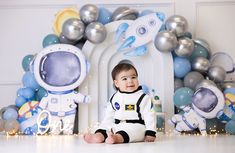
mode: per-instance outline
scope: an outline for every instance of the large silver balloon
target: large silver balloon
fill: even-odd
[[[220,66],[211,66],[208,71],[208,77],[212,80],[217,83],[218,82],[223,82],[225,80],[226,76],[226,71]]]
[[[183,57],[189,57],[192,53],[194,49],[194,44],[193,40],[190,39],[186,37],[182,38],[181,37],[178,41],[178,44],[175,50],[175,52],[178,56]]]
[[[175,78],[174,81],[174,91],[175,91],[180,88],[184,86],[183,81],[181,79]]]
[[[204,57],[199,57],[195,58],[192,62],[192,69],[201,73],[206,73],[208,70],[210,66],[210,63],[208,59]]]
[[[86,24],[90,24],[89,23],[97,21],[99,15],[99,11],[98,7],[94,6],[96,5],[91,4],[87,4],[85,5],[81,8],[79,12],[80,12],[80,17],[82,21]]]
[[[166,29],[170,31],[171,31],[176,34],[177,37],[183,36],[186,33],[188,29],[188,23],[186,19],[182,16],[178,15],[174,15],[172,16],[171,16],[167,19],[165,25],[166,23]]]
[[[74,41],[76,41],[82,38],[85,30],[85,26],[83,22],[80,20],[76,18],[71,18],[67,20],[66,20],[63,25],[62,30],[62,35],[66,37],[68,39]]]
[[[196,85],[204,79],[204,76],[198,72],[194,71],[190,72],[184,77],[184,86],[187,87],[188,87],[195,91],[196,87]]]
[[[154,43],[155,47],[161,52],[168,52],[172,51],[176,48],[178,41],[177,43],[177,39],[175,35],[175,34],[169,31],[162,31],[158,33],[155,38]]]
[[[196,90],[202,87],[214,86],[217,87],[215,83],[213,81],[206,79],[205,79],[201,81],[196,85]]]
[[[119,7],[115,10],[114,11],[112,15],[112,19],[113,21],[122,20],[133,20],[137,19],[139,14],[137,10],[133,9],[131,9],[128,7]]]
[[[88,40],[95,44],[97,44],[103,42],[105,39],[107,34],[106,29],[104,25],[98,22],[94,22],[90,23],[86,28],[85,31],[85,35]]]

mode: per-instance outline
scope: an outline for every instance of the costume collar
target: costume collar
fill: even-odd
[[[142,86],[139,86],[137,89],[131,92],[126,92],[120,91],[118,88],[118,90],[120,93],[131,94],[136,92],[140,90],[142,90]]]

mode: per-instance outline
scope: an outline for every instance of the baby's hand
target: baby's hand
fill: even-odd
[[[151,136],[145,136],[145,140],[143,141],[148,142],[154,142],[156,138],[157,137]]]

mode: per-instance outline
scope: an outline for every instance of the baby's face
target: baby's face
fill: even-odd
[[[134,69],[131,69],[127,71],[123,71],[119,73],[116,77],[114,81],[115,86],[118,88],[119,88],[120,91],[125,92],[132,92],[136,90],[139,86],[138,78],[136,73]]]

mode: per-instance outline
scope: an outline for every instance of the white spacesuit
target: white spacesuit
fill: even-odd
[[[192,108],[189,106],[183,106],[179,107],[185,112],[182,114],[178,114],[174,115],[171,119],[168,120],[169,123],[175,125],[174,133],[178,134],[183,131],[192,131],[197,128],[198,128],[200,132],[203,136],[207,134],[206,129],[206,119],[210,119],[215,118],[222,110],[223,112],[224,102],[224,98],[223,94],[217,87],[211,86],[204,86],[200,88],[199,88],[194,94],[192,98]]]
[[[99,128],[96,132],[101,132],[106,138],[106,131],[112,129],[113,132],[121,134],[124,138],[124,142],[130,142],[143,141],[145,135],[155,136],[156,132],[156,120],[155,115],[153,111],[151,111],[152,104],[151,103],[151,99],[149,95],[144,94],[141,87],[139,87],[136,91],[129,93],[118,91],[114,94],[110,100],[110,102],[107,106],[104,118]]]
[[[43,109],[49,111],[51,116],[50,125],[50,129],[52,134],[58,134],[62,132],[66,134],[73,134],[74,121],[76,112],[77,103],[88,103],[90,98],[79,93],[73,90],[80,85],[85,78],[89,67],[85,58],[82,52],[76,47],[71,45],[63,44],[57,44],[55,45],[51,45],[45,48],[40,52],[37,55],[33,64],[35,78],[40,85],[48,91],[47,96],[43,97],[40,102],[39,106]]]

